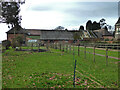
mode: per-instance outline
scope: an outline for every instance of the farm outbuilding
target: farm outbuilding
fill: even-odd
[[[20,28],[18,29],[14,27],[15,28],[10,29],[7,33],[6,31],[7,35],[7,40],[10,40],[12,43],[12,41],[15,37],[19,36],[23,37],[24,41],[27,42],[31,40],[42,41],[48,41],[53,42],[62,41],[66,41],[71,43],[75,40],[80,40],[84,41],[85,40],[90,41],[90,40],[94,41],[95,38],[95,40],[98,39],[103,39],[106,35],[110,37],[113,37],[111,33],[108,31],[104,29],[96,30],[92,31],[91,29],[91,31],[85,30],[54,30],[38,29],[26,29]]]
[[[120,40],[120,16],[119,18],[115,25],[115,38],[118,40]]]

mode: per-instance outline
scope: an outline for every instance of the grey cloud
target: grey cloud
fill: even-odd
[[[118,10],[117,3],[115,3],[111,2],[113,3],[108,2],[104,3],[106,2],[102,3],[102,2],[97,3],[91,2],[93,3],[89,2],[91,3],[79,3],[75,4],[78,6],[68,9],[64,10],[64,12],[72,15],[76,17],[104,17],[102,16],[107,17],[116,17],[118,12],[116,11],[118,11],[117,8]]]
[[[85,18],[86,17],[116,17],[118,14],[118,9],[117,2],[81,2],[73,3],[69,2],[71,3],[52,3],[45,5],[41,5],[35,6],[31,9],[33,10],[42,11],[51,11],[55,10],[63,13],[66,13],[73,16],[78,18],[81,17]]]
[[[116,2],[74,2],[70,3],[72,2],[69,2],[65,3],[49,3],[48,5],[48,3],[44,5],[41,4],[36,6],[32,6],[30,9],[34,11],[34,10],[37,11],[57,11],[63,13],[63,15],[65,15],[64,21],[63,23],[65,24],[78,25],[78,24],[87,22],[87,20],[89,20],[91,18],[97,18],[97,19],[99,18],[100,19],[104,17],[105,18],[111,17],[112,18],[117,18],[118,16],[118,3]]]
[[[37,5],[39,6],[34,6],[30,8],[30,10],[35,11],[49,11],[53,9],[49,6],[43,6]]]

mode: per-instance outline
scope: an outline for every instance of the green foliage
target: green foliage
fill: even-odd
[[[107,39],[106,37],[105,41],[109,41],[108,37]]]
[[[94,21],[92,26],[92,30],[96,30],[101,29],[100,25],[101,24],[96,22],[96,21]]]
[[[82,24],[79,29],[80,30],[84,30],[84,26]]]
[[[20,46],[23,42],[23,38],[21,36],[17,36],[19,37],[16,37],[16,39]]]
[[[21,16],[19,15],[20,9],[20,3],[16,2],[2,2],[2,15],[1,22],[5,23],[9,25],[10,24],[12,27],[19,26],[21,22]],[[9,27],[11,26],[7,26]]]
[[[64,30],[66,28],[62,26],[58,26],[54,29],[57,30]]]
[[[36,39],[40,39],[40,36],[26,36],[29,38]]]
[[[92,22],[93,21],[89,20],[88,21],[86,24],[86,29],[88,30],[92,30]]]
[[[6,48],[6,50],[9,49],[10,45],[11,47],[11,42],[9,40],[6,40],[2,41],[2,46]]]
[[[23,37],[22,36],[18,36],[12,40],[12,47],[14,48],[18,47],[22,47],[21,46],[23,43]]]
[[[103,18],[99,21],[100,23],[101,28],[105,25],[106,25],[105,21],[107,21]]]
[[[75,32],[73,35],[74,40],[76,40],[80,39],[80,33],[79,32]]]
[[[8,24],[8,27],[9,29],[11,24],[11,27],[17,27],[22,26],[20,24],[22,19],[20,15],[19,16],[20,10],[20,5],[25,3],[25,1],[22,2],[18,1],[20,2],[13,1],[15,2],[3,1],[4,2],[0,2],[0,7],[2,7],[1,11],[2,15],[1,14],[0,22]]]
[[[97,23],[95,20],[92,24],[92,21],[90,19],[86,24],[86,29],[89,30],[96,30],[101,29],[100,24],[101,23]]]

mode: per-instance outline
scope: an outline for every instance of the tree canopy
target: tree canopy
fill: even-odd
[[[79,29],[80,30],[84,30],[84,26],[82,24]]]
[[[54,29],[56,30],[64,30],[66,28],[62,26],[59,26]]]
[[[14,27],[21,26],[20,23],[21,25],[22,16],[19,15],[20,11],[20,4],[24,4],[20,2],[1,2],[1,4],[0,4],[2,8],[1,13],[2,11],[2,15],[0,17],[0,23],[4,23],[8,24],[8,28],[9,28],[12,27],[10,28]]]
[[[89,20],[88,21],[86,24],[86,29],[88,30],[92,30],[92,22],[93,21]]]
[[[103,17],[99,22],[102,30],[103,27],[103,29],[108,30],[108,28],[111,29],[112,27],[113,26],[109,25],[104,21],[106,21]]]
[[[99,21],[101,28],[106,24],[105,21],[107,21],[103,18]]]
[[[101,24],[96,22],[96,21],[94,21],[92,26],[92,30],[96,30],[101,29],[100,25]]]
[[[108,30],[109,27],[111,30],[112,27],[111,26],[106,24],[105,21],[107,21],[103,18],[98,22],[94,21],[93,24],[91,20],[88,20],[87,24],[86,22],[86,29],[89,30],[94,30],[103,29],[101,28]]]

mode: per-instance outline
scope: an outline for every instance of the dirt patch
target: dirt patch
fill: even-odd
[[[21,50],[15,50],[18,51],[27,51],[40,52],[46,52],[48,50],[42,49],[31,49],[33,50],[29,49],[23,49]]]

